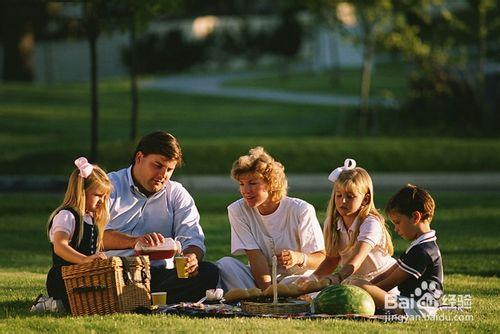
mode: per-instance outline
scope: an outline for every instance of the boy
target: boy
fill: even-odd
[[[433,217],[435,206],[434,200],[428,192],[417,186],[408,184],[396,193],[389,201],[385,209],[386,213],[394,224],[395,230],[402,238],[411,242],[409,246],[394,265],[381,275],[376,277],[369,283],[356,283],[370,293],[374,300],[377,308],[395,311],[398,314],[417,317],[434,316],[439,306],[439,300],[443,293],[443,269],[440,251],[436,241],[435,231],[430,228],[430,224]],[[399,296],[391,295],[386,292],[397,286],[400,292]]]

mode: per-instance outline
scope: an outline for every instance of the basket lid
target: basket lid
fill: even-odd
[[[113,271],[117,268],[123,267],[123,263],[122,258],[118,257],[113,257],[105,259],[97,259],[91,262],[66,266],[62,266],[62,272],[63,278],[69,278],[82,275],[82,274],[90,272],[102,272]],[[145,256],[132,256],[130,257],[124,257],[130,267],[134,267],[143,266],[148,270],[150,266],[149,258]]]

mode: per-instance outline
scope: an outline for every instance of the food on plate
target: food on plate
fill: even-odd
[[[277,290],[278,296],[290,296],[290,291],[287,285],[281,284],[277,284]],[[263,291],[262,294],[266,296],[273,296],[273,286],[271,285]]]
[[[258,288],[252,288],[247,290],[248,292],[249,298],[257,298],[262,296],[262,290]]]
[[[246,289],[237,288],[229,290],[224,296],[224,299],[229,302],[234,301],[242,300],[250,298],[249,297],[249,293],[247,289]]]
[[[293,284],[289,284],[288,287],[290,296],[298,296],[302,294],[302,293],[298,285],[291,283]]]

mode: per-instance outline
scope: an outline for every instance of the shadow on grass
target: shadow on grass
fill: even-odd
[[[40,313],[36,314],[29,311],[35,300],[37,296],[33,296],[33,300],[29,301],[30,300],[20,300],[0,302],[0,319],[11,318],[14,316],[20,316],[22,317],[27,316],[40,315]]]
[[[17,300],[0,302],[0,319],[5,319],[14,317],[25,318],[38,317],[61,318],[71,316],[71,314],[60,314],[53,312],[31,312],[30,310],[32,306],[39,297],[34,295],[32,300]]]

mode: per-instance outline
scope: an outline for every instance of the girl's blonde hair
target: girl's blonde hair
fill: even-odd
[[[79,245],[83,236],[83,225],[84,227],[83,217],[85,213],[86,197],[86,190],[93,188],[97,188],[105,193],[105,197],[102,204],[94,214],[93,220],[98,229],[97,250],[103,250],[102,240],[105,226],[109,219],[108,199],[112,189],[112,185],[105,171],[96,165],[93,165],[93,169],[90,175],[86,178],[81,177],[79,168],[74,170],[70,176],[66,192],[62,202],[50,215],[48,221],[48,229],[54,217],[58,212],[67,207],[71,207],[80,217],[74,217],[80,221],[79,230],[74,232],[77,233],[77,244]]]
[[[354,237],[348,247],[353,247],[358,237],[361,225],[369,215],[375,216],[380,224],[385,236],[385,250],[389,255],[393,255],[393,247],[392,240],[385,223],[385,220],[375,207],[374,200],[373,184],[371,178],[365,169],[357,166],[356,168],[344,171],[340,175],[334,184],[331,197],[328,206],[324,229],[325,243],[327,255],[332,256],[338,256],[339,248],[340,233],[337,228],[341,217],[336,208],[335,203],[335,192],[341,189],[351,192],[361,194],[364,196],[369,195],[369,203],[360,208],[357,218],[360,222],[355,229],[354,233]]]
[[[249,150],[249,154],[239,157],[233,164],[231,172],[231,177],[238,182],[241,176],[248,174],[256,175],[264,180],[268,187],[269,195],[272,202],[279,202],[282,198],[286,196],[288,185],[284,170],[284,166],[279,162],[275,160],[261,147],[256,147]]]

